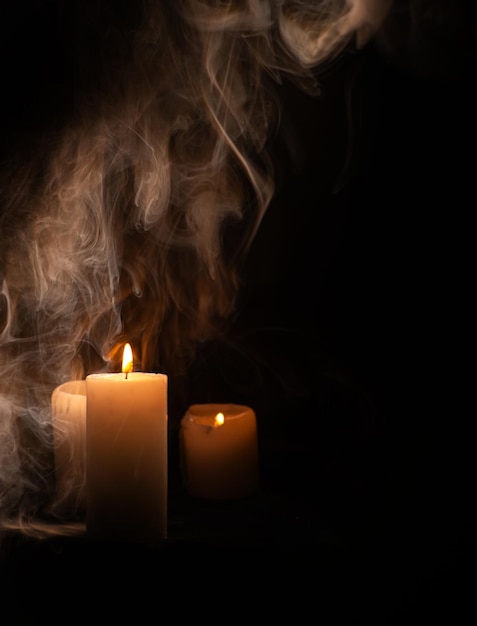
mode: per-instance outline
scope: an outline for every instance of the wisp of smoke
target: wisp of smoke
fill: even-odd
[[[65,55],[72,60],[77,81],[71,106],[52,132],[40,130],[30,151],[20,149],[1,170],[0,255],[0,515],[4,528],[34,528],[26,521],[45,511],[62,522],[54,485],[53,440],[51,421],[51,393],[59,385],[69,380],[80,380],[93,371],[114,370],[119,362],[116,348],[127,340],[133,344],[138,369],[169,372],[185,369],[197,343],[219,333],[233,313],[240,284],[240,269],[274,192],[273,168],[267,144],[281,118],[273,86],[287,76],[306,88],[314,86],[313,69],[351,45],[361,46],[375,33],[389,6],[388,0],[173,0],[161,2],[145,0],[131,4],[128,16],[108,8],[108,3],[69,3],[68,24],[74,25]],[[96,39],[91,39],[91,24],[96,24]]]

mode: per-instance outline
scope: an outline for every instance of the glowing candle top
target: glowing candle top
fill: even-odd
[[[218,412],[214,419],[214,425],[216,426],[220,426],[224,424],[225,418],[223,413],[222,412]]]

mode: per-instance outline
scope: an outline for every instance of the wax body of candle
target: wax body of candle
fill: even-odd
[[[254,411],[249,407],[232,404],[197,404],[189,407],[180,424],[180,442],[182,471],[186,488],[189,494],[194,497],[208,499],[235,499],[250,496],[257,492],[259,487],[258,444],[257,438],[256,417]],[[220,412],[224,417],[223,425],[217,425],[215,417]]]
[[[54,390],[51,397],[52,421],[54,448],[56,488],[56,503],[66,516],[73,515],[84,512],[85,504],[85,439],[86,417],[86,382],[82,380],[64,382]]]
[[[86,462],[87,532],[92,537],[122,541],[153,542],[167,538],[167,376],[162,374],[133,372],[128,374],[94,374],[87,376]]]

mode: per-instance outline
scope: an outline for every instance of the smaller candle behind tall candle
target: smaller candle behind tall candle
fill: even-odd
[[[180,430],[181,465],[186,489],[192,497],[207,499],[235,499],[254,495],[259,489],[259,473],[256,417],[254,411],[246,406],[231,404],[197,404],[189,407],[181,421]]]
[[[54,390],[51,397],[52,421],[54,445],[56,492],[56,505],[66,517],[74,517],[78,514],[84,513],[85,503],[85,439],[86,417],[86,382],[82,380],[64,382]]]

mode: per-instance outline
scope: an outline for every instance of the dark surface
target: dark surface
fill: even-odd
[[[277,138],[280,186],[247,260],[240,312],[225,341],[202,346],[185,382],[171,378],[171,397],[181,398],[171,407],[170,486],[170,538],[158,547],[89,542],[85,536],[38,539],[11,532],[0,544],[1,603],[12,608],[7,625],[119,618],[138,624],[177,620],[184,616],[248,619],[255,617],[316,621],[325,613],[382,625],[443,618],[449,623],[463,623],[466,613],[475,618],[475,519],[472,505],[475,494],[472,430],[475,412],[472,371],[474,322],[471,306],[474,283],[472,234],[476,133],[474,75],[475,45],[469,47],[472,12],[464,2],[439,27],[452,24],[451,34],[438,38],[435,31],[409,41],[414,52],[387,54],[374,45],[321,76],[324,97],[314,101],[285,83],[282,96],[295,144],[290,147],[285,133]],[[191,502],[181,490],[175,426],[188,403],[224,399],[252,405],[258,416],[263,492],[248,501],[218,504]],[[9,113],[17,109],[10,100],[3,103]]]
[[[470,577],[475,556],[474,544],[458,536],[448,525],[437,534],[431,519],[423,526],[423,516],[417,511],[395,510],[393,521],[372,525],[367,531],[358,532],[355,522],[362,512],[348,510],[348,527],[352,527],[352,537],[341,533],[326,517],[325,507],[309,498],[273,493],[266,493],[241,503],[193,503],[184,501],[171,511],[169,538],[160,545],[150,546],[91,541],[84,537],[59,537],[42,540],[14,536],[2,547],[2,611],[9,616],[9,624],[75,623],[95,617],[102,620],[155,621],[172,613],[178,617],[249,619],[252,614],[266,618],[308,619],[311,614],[315,619],[360,620],[375,624],[397,624],[430,619],[463,620],[475,614],[473,603],[475,578]]]

